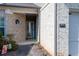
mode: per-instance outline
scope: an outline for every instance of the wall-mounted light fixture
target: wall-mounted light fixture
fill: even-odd
[[[19,19],[16,19],[15,22],[15,24],[19,24],[20,23]]]

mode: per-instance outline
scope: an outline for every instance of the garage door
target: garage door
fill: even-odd
[[[75,56],[79,55],[79,13],[71,13],[69,17],[69,55],[74,56]]]

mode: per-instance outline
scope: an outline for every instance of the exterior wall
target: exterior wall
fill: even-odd
[[[79,3],[61,3],[57,4],[57,55],[65,55],[65,56],[69,54],[68,51],[69,53],[69,47],[68,49],[69,45],[69,12],[79,12],[78,9],[79,11]],[[65,24],[66,26],[66,28],[60,28],[59,24],[60,25],[61,24]]]
[[[6,20],[7,24],[6,26],[7,32],[6,30],[7,34],[14,34],[14,40],[17,42],[21,42],[25,41],[26,37],[26,16],[22,14],[8,14],[6,15],[7,19],[7,22]],[[20,24],[16,24],[15,21],[17,18],[20,22]]]
[[[41,13],[40,18],[40,42],[41,46],[43,46],[51,55],[55,55],[55,12],[54,14],[55,10],[55,4],[46,4],[41,10],[41,11],[40,15]]]
[[[69,33],[69,10],[65,4],[60,3],[58,4],[57,5],[57,54],[58,56],[62,55],[66,55],[64,56],[68,55],[68,47]],[[60,25],[61,24],[65,24],[67,26],[65,28],[61,28]]]

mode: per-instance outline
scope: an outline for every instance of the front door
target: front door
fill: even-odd
[[[71,13],[69,16],[69,55],[74,56],[75,56],[79,55],[79,13]]]
[[[34,21],[28,21],[27,25],[28,23],[27,28],[27,33],[28,31],[27,36],[29,40],[29,38],[32,39],[36,39],[36,26]]]

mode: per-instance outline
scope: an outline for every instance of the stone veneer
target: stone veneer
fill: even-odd
[[[70,53],[68,53],[69,51],[68,46],[69,48],[69,42],[68,44],[69,40],[69,9],[79,9],[79,4],[77,3],[57,3],[57,55],[60,56],[62,55],[66,56]],[[65,28],[61,28],[60,25],[61,24],[65,24],[67,26]]]

